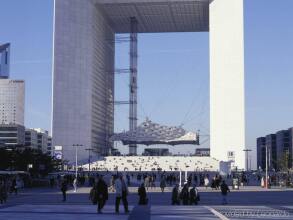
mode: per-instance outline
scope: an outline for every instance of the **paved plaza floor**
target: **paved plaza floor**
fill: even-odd
[[[135,189],[131,189],[129,200],[130,214],[124,214],[122,204],[120,208],[120,214],[115,214],[115,209],[114,204],[115,198],[114,194],[111,194],[102,214],[97,214],[96,210],[96,206],[91,204],[88,198],[89,188],[80,188],[77,193],[70,191],[68,193],[68,202],[61,202],[61,193],[55,189],[41,189],[27,190],[16,196],[13,194],[5,205],[0,205],[0,219],[7,220],[68,220],[83,219],[90,220],[95,219],[110,220],[114,219],[121,220],[148,220],[197,219],[202,220],[225,219],[293,219],[293,190],[288,190],[258,191],[257,189],[236,191],[231,192],[228,198],[229,205],[221,206],[221,197],[218,191],[201,190],[201,200],[199,206],[170,206],[171,192],[162,193],[155,189],[147,193],[150,201],[149,206],[137,206],[137,196]]]

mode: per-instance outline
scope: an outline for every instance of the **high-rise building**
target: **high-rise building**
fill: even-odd
[[[270,134],[265,136],[266,142],[266,146],[268,149],[268,165],[270,169],[276,169],[277,167],[277,153],[276,138],[276,134]]]
[[[293,149],[293,128],[289,128],[288,130],[281,130],[273,134],[266,135],[265,137],[261,137],[257,138],[257,164],[258,168],[266,169],[266,155],[268,160],[268,169],[273,169],[278,170],[284,167],[290,168],[293,167],[292,155]]]
[[[0,124],[16,124],[24,126],[24,116],[25,96],[25,84],[23,80],[22,80],[0,79]]]
[[[10,44],[8,43],[6,44],[0,45],[0,79],[3,78],[7,79],[8,77],[9,79],[10,62]]]
[[[258,138],[257,139],[257,169],[262,168],[260,169],[265,169],[266,165],[266,138],[264,137],[260,137]]]
[[[281,166],[287,166],[291,168],[292,166],[292,127],[291,129],[278,131],[276,134],[276,144],[277,164],[278,162],[280,163],[281,161]]]

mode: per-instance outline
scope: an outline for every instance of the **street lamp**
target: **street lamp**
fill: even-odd
[[[84,145],[78,144],[73,144],[73,147],[75,147],[75,177],[77,181],[78,173],[78,171],[77,168],[78,170],[77,165],[78,165],[77,162],[77,149],[78,147],[82,147]]]
[[[89,157],[88,161],[89,165],[88,164],[89,168],[89,173],[91,171],[90,167],[91,169],[90,165],[91,161],[91,151],[95,150],[92,148],[86,148],[88,149],[84,149],[89,152]]]
[[[252,151],[251,149],[245,149],[243,150],[246,154],[246,171],[248,171],[248,153]]]
[[[268,145],[267,144],[265,145],[266,149],[266,168],[265,181],[266,189],[268,189]]]

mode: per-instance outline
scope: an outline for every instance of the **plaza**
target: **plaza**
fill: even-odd
[[[92,205],[88,198],[89,188],[79,188],[76,194],[71,189],[68,193],[68,202],[61,202],[61,194],[58,189],[29,189],[22,192],[16,196],[12,195],[7,204],[0,206],[0,219],[15,220],[21,219],[26,220],[42,219],[47,220],[88,219],[118,220],[135,219],[139,219],[143,220],[148,219],[158,220],[165,219],[200,219],[198,220],[228,219],[293,219],[293,190],[289,189],[275,189],[270,191],[256,187],[247,187],[238,191],[232,191],[228,198],[229,202],[229,206],[222,206],[221,201],[220,192],[209,189],[199,188],[201,195],[201,200],[198,206],[170,206],[171,193],[169,188],[164,194],[157,189],[148,190],[148,196],[151,203],[147,206],[137,206],[138,197],[136,192],[137,188],[130,188],[129,202],[130,208],[130,215],[125,215],[122,210],[121,214],[115,214],[114,199],[114,194],[111,193],[102,214],[97,214],[96,205]]]
[[[292,40],[293,0],[283,0],[282,4],[265,0],[28,0],[2,0],[0,6],[3,10],[0,15],[0,83],[0,220],[95,220],[192,220],[253,220],[257,219],[274,220],[293,219],[293,153],[292,100],[293,86]]]

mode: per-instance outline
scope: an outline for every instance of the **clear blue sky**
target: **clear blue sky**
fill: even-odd
[[[246,79],[246,139],[248,147],[255,146],[256,137],[293,126],[293,34],[293,0],[287,0],[277,1],[273,0],[245,0],[245,57]],[[178,125],[184,122],[186,129],[195,131],[199,129],[206,135],[209,131],[209,114],[208,87],[209,83],[208,44],[208,33],[179,33],[175,34],[145,34],[139,36],[139,118],[141,122],[148,115],[152,120],[169,125]],[[11,42],[12,46],[11,65],[11,78],[26,79],[26,127],[40,127],[50,130],[51,106],[52,23],[53,0],[0,0],[0,43]],[[128,76],[121,75],[116,77],[116,100],[128,100],[127,82]],[[117,47],[116,64],[117,68],[128,68],[128,46],[120,43]],[[127,129],[127,106],[120,106],[116,108],[116,131]],[[193,147],[186,150],[193,151]],[[204,146],[208,145],[207,141]]]

